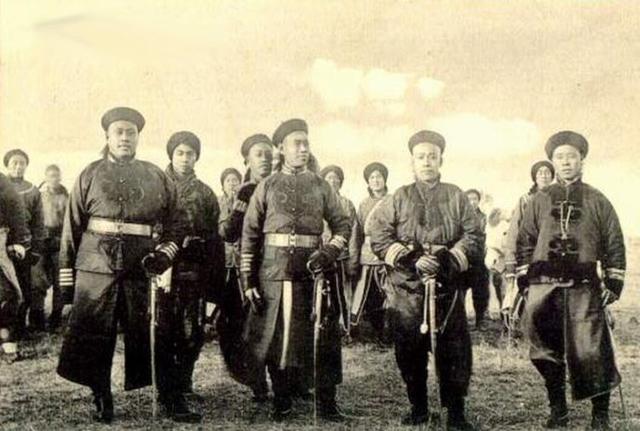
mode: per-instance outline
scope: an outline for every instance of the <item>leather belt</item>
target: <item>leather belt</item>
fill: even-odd
[[[284,234],[276,233],[267,233],[265,236],[265,240],[264,244],[268,246],[281,247],[313,248],[319,247],[321,240],[319,235]]]
[[[91,217],[88,222],[87,229],[95,233],[104,234],[114,234],[150,237],[152,236],[152,228],[150,225],[131,223],[127,223],[110,219],[95,217]]]

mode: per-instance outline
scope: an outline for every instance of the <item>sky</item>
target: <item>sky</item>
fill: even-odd
[[[494,205],[509,211],[531,184],[529,167],[544,156],[546,138],[563,129],[581,132],[591,143],[583,180],[604,192],[615,206],[627,236],[640,236],[640,175],[637,169],[640,109],[640,5],[626,1],[372,1],[150,1],[0,0],[0,152],[19,147],[27,151],[32,159],[26,178],[39,183],[46,165],[55,162],[63,169],[64,183],[69,187],[84,166],[96,159],[105,141],[99,118],[112,106],[132,106],[144,114],[146,121],[137,156],[164,166],[169,162],[164,147],[172,132],[189,129],[200,137],[203,147],[196,174],[220,193],[219,175],[225,167],[243,168],[239,148],[244,139],[255,132],[271,135],[280,122],[296,116],[308,121],[311,148],[322,165],[337,164],[345,169],[343,193],[357,204],[367,195],[362,170],[367,163],[380,160],[390,168],[390,190],[413,181],[407,141],[414,132],[428,127],[441,133],[447,141],[442,178],[465,189],[474,187],[491,196]]]

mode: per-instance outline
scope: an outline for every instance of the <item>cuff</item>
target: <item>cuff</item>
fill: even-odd
[[[250,253],[242,253],[240,259],[240,269],[239,269],[241,273],[251,273],[252,271],[253,263],[254,259],[254,255]]]
[[[73,270],[72,268],[61,268],[59,271],[59,283],[60,287],[73,287],[74,283]]]
[[[464,252],[460,249],[456,247],[452,247],[454,248],[449,249],[449,251],[454,257],[460,269],[460,272],[463,272],[469,269],[469,262]]]
[[[233,210],[241,213],[245,213],[248,205],[247,203],[240,200],[236,199],[233,204],[232,207]]]
[[[516,267],[516,277],[519,277],[526,276],[529,268],[529,265],[527,264],[525,265],[523,265]]]
[[[388,249],[385,255],[385,259],[384,260],[386,264],[393,267],[396,263],[399,258],[404,255],[409,251],[406,246],[399,242],[394,242]]]
[[[342,236],[338,235],[334,235],[331,239],[328,244],[336,247],[341,251],[345,248],[347,244],[347,239]]]
[[[170,241],[161,244],[156,247],[156,251],[163,253],[172,261],[174,260],[179,250],[179,248],[174,242]]]

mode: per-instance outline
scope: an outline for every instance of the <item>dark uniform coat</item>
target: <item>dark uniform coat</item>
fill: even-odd
[[[177,207],[182,224],[183,232],[186,236],[200,239],[205,242],[194,241],[191,246],[187,246],[173,264],[171,290],[167,292],[160,290],[158,294],[158,350],[164,350],[167,354],[161,358],[159,386],[161,390],[171,385],[182,393],[192,391],[192,373],[204,342],[204,326],[206,314],[206,302],[214,302],[223,270],[223,248],[217,230],[220,211],[216,196],[210,188],[196,177],[195,172],[179,179],[170,164],[164,172],[177,186]]]
[[[526,209],[519,232],[517,244],[517,256],[520,273],[526,272],[530,286],[525,314],[531,344],[530,357],[534,363],[547,362],[568,366],[573,396],[576,400],[589,398],[612,390],[620,381],[620,375],[616,369],[611,336],[606,323],[605,310],[601,303],[601,281],[597,268],[600,263],[605,286],[617,295],[621,293],[626,265],[624,240],[616,212],[606,197],[596,189],[578,180],[571,184],[555,183],[535,194]]]
[[[109,383],[117,329],[116,316],[120,316],[125,334],[125,389],[130,390],[150,384],[150,366],[148,292],[149,283],[141,264],[143,257],[154,250],[157,244],[171,241],[181,245],[183,235],[178,216],[175,185],[160,169],[151,163],[135,159],[125,162],[105,158],[92,163],[81,172],[74,185],[64,219],[59,262],[61,272],[72,267],[75,272],[75,290],[63,293],[67,302],[73,297],[73,307],[61,350],[58,372],[63,378],[88,386],[101,386]],[[155,235],[149,237],[137,235],[109,234],[91,231],[87,227],[91,217],[152,226]]]
[[[454,185],[437,181],[433,186],[418,182],[400,188],[373,213],[371,225],[371,244],[373,252],[389,265],[393,265],[395,250],[402,246],[417,249],[431,249],[432,254],[443,247],[453,254],[462,270],[468,268],[468,262],[479,254],[480,233],[470,205],[464,193]],[[424,285],[412,264],[405,267],[388,267],[388,278],[392,286],[388,299],[387,312],[395,343],[396,357],[402,375],[405,381],[411,403],[417,405],[426,404],[426,372],[428,336],[420,333],[419,328],[423,318]],[[454,399],[466,395],[470,379],[472,362],[470,337],[467,328],[463,296],[458,290],[463,287],[457,280],[437,279],[443,286],[437,298],[437,320],[440,327],[443,323],[445,315],[450,314],[448,322],[439,335],[438,356],[438,365],[440,369],[441,397],[443,405],[448,406]]]
[[[7,177],[0,173],[0,231],[3,241],[0,252],[0,328],[14,329],[21,292],[14,265],[7,254],[6,246],[17,244],[22,245],[27,250],[30,246],[30,235],[26,222],[27,218],[24,203]]]
[[[259,278],[259,287],[265,303],[265,310],[260,314],[250,312],[245,330],[245,337],[257,362],[263,369],[265,361],[285,367],[302,368],[310,388],[313,376],[313,323],[311,319],[313,296],[313,281],[306,264],[314,248],[263,246],[265,234],[289,234],[321,236],[323,229],[323,221],[326,220],[335,238],[340,237],[345,248],[351,232],[351,224],[329,184],[316,174],[309,171],[293,172],[285,166],[282,171],[273,174],[259,183],[249,203],[244,220],[241,251],[241,271],[250,273],[252,278]],[[317,387],[326,387],[338,384],[342,381],[341,342],[339,326],[339,309],[333,309],[329,311],[330,318],[319,343]],[[292,299],[290,321],[285,323],[283,306],[283,289],[286,282],[291,282]],[[289,334],[289,340],[286,346],[284,334]],[[333,303],[338,304],[335,297]]]

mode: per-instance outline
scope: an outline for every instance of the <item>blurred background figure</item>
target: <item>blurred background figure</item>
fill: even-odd
[[[32,309],[38,313],[44,313],[47,290],[52,287],[51,313],[49,317],[48,328],[50,332],[55,332],[60,325],[63,302],[58,281],[58,260],[63,221],[69,195],[67,190],[61,183],[61,170],[57,165],[53,164],[46,167],[44,180],[39,187],[42,204],[44,227],[44,236],[40,259],[33,269],[33,302]]]

